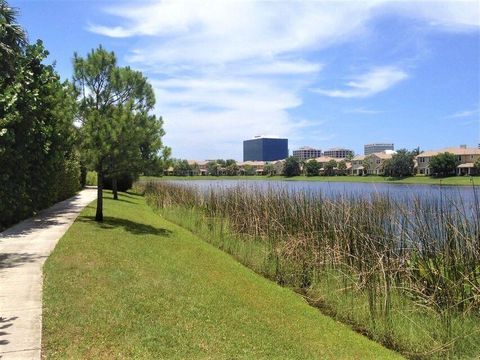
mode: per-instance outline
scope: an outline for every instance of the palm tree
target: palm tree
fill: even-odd
[[[22,48],[27,42],[27,38],[26,34],[19,24],[15,21],[18,14],[17,10],[9,6],[5,0],[0,0],[0,58],[6,59],[0,63],[0,71],[3,75],[7,71],[12,70],[14,57],[20,52]]]

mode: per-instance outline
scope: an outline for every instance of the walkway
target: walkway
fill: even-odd
[[[39,360],[41,356],[42,308],[42,268],[45,261],[63,235],[73,222],[83,208],[96,198],[96,189],[85,189],[75,196],[57,204],[41,212],[36,216],[26,220],[0,233],[0,360],[23,359]]]

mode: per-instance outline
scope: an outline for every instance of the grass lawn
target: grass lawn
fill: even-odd
[[[310,177],[304,176],[299,176],[288,178],[281,176],[222,176],[218,177],[214,176],[192,176],[186,177],[176,176],[150,177],[144,176],[139,179],[147,181],[152,180],[270,180],[293,181],[307,181],[330,182],[348,182],[371,183],[407,184],[442,185],[469,186],[473,184],[480,186],[480,177],[459,176],[455,176],[444,178],[435,178],[427,176],[415,176],[399,179],[394,179],[381,176],[376,176],[373,175],[369,176],[314,176]]]
[[[94,205],[87,207],[61,240],[44,267],[43,355],[50,359],[139,359],[396,359],[401,357],[338,323],[306,304],[302,297],[263,278],[240,264],[227,254],[204,242],[190,232],[161,218],[146,205],[142,197],[121,193],[119,201],[112,201],[108,193],[105,202],[105,221],[101,225],[93,221]]]

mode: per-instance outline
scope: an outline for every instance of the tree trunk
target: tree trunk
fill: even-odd
[[[118,200],[118,193],[117,178],[114,176],[112,179],[112,184],[113,198],[114,200]]]
[[[97,204],[95,220],[101,222],[103,221],[103,172],[99,171],[97,174]]]

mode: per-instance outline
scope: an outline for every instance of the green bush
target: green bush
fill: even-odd
[[[76,132],[73,124],[76,107],[74,90],[68,82],[61,83],[59,76],[52,66],[43,63],[48,54],[40,40],[34,45],[12,41],[15,45],[11,50],[8,58],[1,56],[0,75],[0,230],[74,194],[80,187],[80,167],[75,150]],[[19,28],[15,21],[15,16],[6,17],[1,13],[0,18],[4,19],[8,25]],[[0,31],[0,42],[3,46],[11,40],[7,32]],[[1,12],[8,12],[9,7],[0,7]],[[4,29],[4,24],[0,24],[0,29]]]
[[[291,177],[300,175],[300,164],[297,158],[293,157],[288,157],[285,162],[284,167],[284,175],[287,177]]]
[[[57,183],[55,187],[56,193],[54,199],[55,202],[63,200],[74,195],[80,188],[80,165],[78,160],[74,157],[67,160],[61,164],[61,168],[57,174]]]
[[[431,173],[437,176],[443,177],[455,175],[457,166],[458,166],[459,162],[456,155],[452,153],[446,152],[445,153],[441,153],[432,157],[430,163]]]
[[[97,172],[93,171],[88,171],[86,175],[86,183],[84,183],[88,186],[97,186]]]

